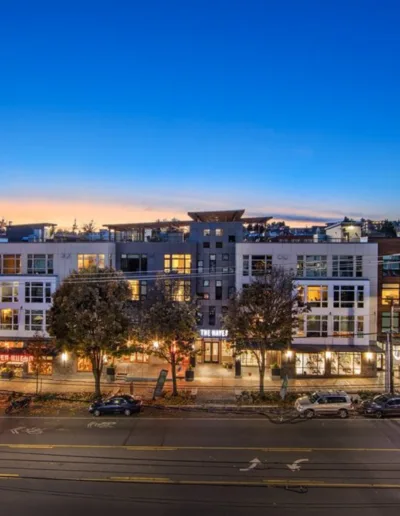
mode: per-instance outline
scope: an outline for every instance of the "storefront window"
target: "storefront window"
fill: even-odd
[[[357,375],[361,374],[361,353],[345,352],[340,352],[334,353],[334,351],[331,355],[331,375]]]
[[[40,369],[39,374],[42,375],[51,375],[53,371],[53,366],[52,359],[50,358],[45,359],[40,365]],[[29,361],[28,364],[28,373],[31,374],[37,374],[36,368],[35,364],[31,361]]]
[[[78,357],[77,362],[77,371],[80,372],[92,372],[92,365],[90,359],[85,357]]]
[[[148,363],[149,361],[149,355],[145,353],[137,352],[130,354],[130,362],[139,363]]]
[[[296,353],[296,375],[321,376],[325,374],[325,356],[321,353]]]
[[[221,344],[221,356],[223,361],[226,359],[230,359],[232,356],[232,348],[231,344],[227,341],[223,340]]]
[[[245,351],[240,354],[241,365],[246,366],[258,366],[257,357],[256,359],[255,353],[254,353],[250,351]]]

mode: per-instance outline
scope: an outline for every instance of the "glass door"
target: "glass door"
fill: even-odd
[[[206,341],[204,344],[204,362],[207,363],[219,363],[219,342],[217,341]]]

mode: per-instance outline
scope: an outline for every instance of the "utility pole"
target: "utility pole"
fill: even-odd
[[[385,387],[387,392],[394,395],[394,380],[393,357],[393,335],[394,331],[393,327],[394,323],[394,314],[395,310],[394,308],[395,300],[390,298],[390,328],[386,335],[386,362]]]

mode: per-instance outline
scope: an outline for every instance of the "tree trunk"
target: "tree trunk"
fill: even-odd
[[[38,395],[39,391],[39,368],[36,373],[36,395]]]
[[[93,367],[93,374],[95,382],[95,396],[96,398],[100,398],[101,396],[101,371],[97,368]]]
[[[178,396],[177,382],[176,373],[176,356],[174,351],[171,355],[171,370],[172,374],[173,392],[173,396]]]
[[[265,350],[260,350],[259,372],[259,391],[261,396],[264,396],[265,392],[264,385],[266,362]]]

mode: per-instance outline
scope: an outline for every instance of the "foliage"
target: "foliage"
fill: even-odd
[[[83,224],[81,230],[82,228],[82,233],[85,235],[89,235],[96,232],[96,224],[93,219],[88,222]]]
[[[260,381],[260,392],[264,394],[264,382],[267,352],[271,350],[281,350],[288,347],[292,340],[293,332],[298,324],[298,317],[309,308],[304,304],[294,283],[294,277],[292,273],[286,271],[281,267],[275,267],[260,276],[256,276],[254,281],[237,293],[229,302],[227,315],[223,319],[224,326],[228,331],[234,343],[234,353],[239,355],[245,351],[252,353],[256,359],[258,366]]]
[[[142,345],[143,350],[148,354],[152,354],[166,361],[171,367],[173,386],[173,394],[177,396],[176,366],[193,353],[193,344],[197,334],[196,321],[197,309],[194,303],[177,301],[173,294],[176,290],[176,283],[173,279],[167,281],[157,281],[153,289],[149,291],[146,301],[138,303],[134,327],[134,341]]]
[[[131,292],[129,284],[121,272],[110,269],[101,270],[92,268],[72,273],[60,286],[54,296],[53,305],[50,311],[50,326],[49,331],[56,339],[58,349],[68,349],[78,356],[90,359],[95,381],[95,389],[96,395],[100,395],[100,380],[106,356],[111,357],[119,356],[127,351],[127,344],[131,322]]]
[[[42,372],[44,366],[46,362],[46,357],[54,352],[54,344],[47,339],[40,333],[36,333],[31,340],[27,342],[26,349],[28,353],[32,358],[31,365],[34,373],[36,377],[36,394],[38,393],[39,387],[39,377]]]
[[[386,219],[383,223],[381,227],[381,232],[385,234],[386,237],[395,238],[397,237],[397,235],[393,222],[390,221]]]

